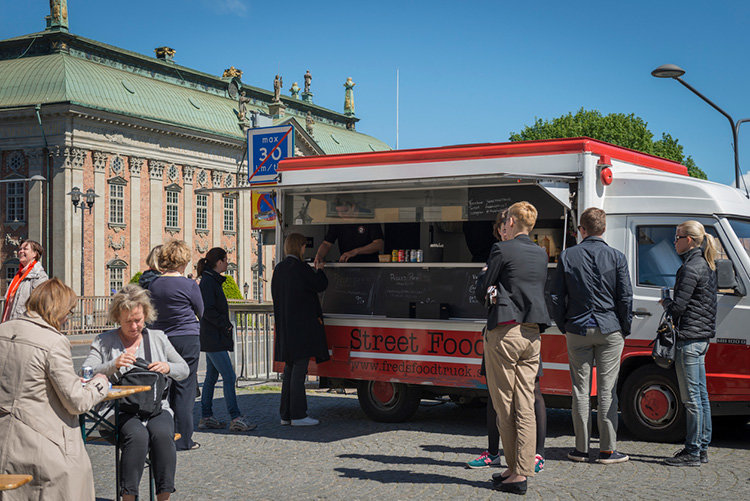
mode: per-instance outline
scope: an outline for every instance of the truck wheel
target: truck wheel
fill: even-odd
[[[358,399],[362,409],[370,419],[380,422],[402,422],[409,419],[416,411],[421,399],[420,390],[407,384],[378,381],[359,381],[357,388]]]
[[[684,409],[679,396],[679,388],[675,373],[671,370],[668,371],[650,364],[641,367],[632,372],[627,378],[621,390],[620,406],[625,424],[630,431],[636,438],[648,441],[671,442],[677,442],[684,439],[686,430],[686,421]]]

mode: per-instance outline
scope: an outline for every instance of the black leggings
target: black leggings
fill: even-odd
[[[535,383],[534,396],[535,394],[534,410],[535,408],[537,438],[536,443],[536,453],[544,458],[544,447],[546,435],[547,421],[546,406],[540,388],[539,378],[537,377]],[[497,424],[497,415],[491,400],[488,398],[487,405],[488,452],[492,455],[497,455],[499,451],[500,434]]]
[[[121,457],[120,463],[121,479],[121,493],[137,496],[146,458],[150,448],[153,461],[151,465],[155,481],[156,494],[175,492],[174,482],[176,467],[176,450],[174,440],[174,423],[172,415],[167,411],[163,411],[157,416],[150,418],[145,426],[138,417],[131,414],[120,414],[120,435]]]

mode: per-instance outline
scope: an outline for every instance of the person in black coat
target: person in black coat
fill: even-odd
[[[319,421],[307,415],[307,407],[304,384],[310,358],[315,357],[317,364],[330,359],[324,329],[323,316],[318,294],[326,289],[328,281],[324,272],[322,262],[316,264],[314,269],[302,261],[307,241],[306,237],[298,233],[292,233],[286,237],[284,245],[285,259],[274,268],[271,286],[274,307],[275,327],[274,360],[285,363],[282,386],[280,410],[282,425],[305,426],[316,425]]]
[[[200,320],[200,350],[206,354],[206,372],[201,399],[201,417],[198,429],[224,429],[227,423],[218,420],[213,415],[212,403],[215,386],[220,373],[223,381],[224,398],[231,421],[229,430],[242,432],[253,430],[256,426],[246,417],[241,415],[237,402],[235,387],[236,376],[229,355],[234,348],[233,326],[229,317],[228,303],[222,286],[227,277],[221,275],[228,269],[228,253],[222,248],[217,247],[209,250],[205,257],[200,259],[197,264],[197,273],[201,280],[199,285],[204,305],[204,313]]]
[[[715,336],[717,307],[717,280],[715,269],[716,245],[712,236],[706,233],[703,225],[697,221],[689,220],[677,226],[674,246],[684,264],[677,271],[673,299],[668,298],[661,301],[666,313],[672,316],[677,328],[675,367],[682,401],[685,407],[687,431],[684,448],[671,457],[664,460],[669,466],[698,466],[709,461],[707,451],[712,435],[711,409],[707,389],[705,363],[705,356],[709,348],[709,339]]]
[[[535,475],[536,425],[534,407],[534,385],[540,361],[541,332],[550,322],[544,295],[548,258],[545,251],[531,241],[528,235],[535,225],[538,211],[529,202],[517,202],[508,209],[508,216],[500,230],[506,232],[508,240],[493,245],[488,262],[477,280],[476,297],[482,302],[488,299],[489,309],[484,344],[484,352],[489,393],[498,417],[498,425],[508,468],[503,472],[493,476],[493,488],[506,492],[525,494],[527,487],[527,477]]]

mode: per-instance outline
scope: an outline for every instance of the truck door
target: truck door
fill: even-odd
[[[633,433],[647,439],[678,440],[684,435],[684,415],[674,369],[663,370],[651,363],[649,343],[654,337],[663,309],[658,303],[661,297],[660,291],[662,287],[674,288],[676,271],[683,263],[673,248],[676,226],[688,219],[698,220],[717,239],[719,259],[729,259],[738,264],[737,257],[727,242],[727,235],[717,219],[674,215],[670,216],[635,216],[627,218],[628,237],[627,252],[634,294],[632,334],[626,341],[620,378],[620,405],[625,423]],[[722,340],[724,335],[731,337],[726,331],[729,326],[746,325],[748,321],[747,309],[738,307],[743,298],[728,291],[718,293],[717,336],[713,339],[706,359],[708,390],[714,406],[724,399],[730,386],[736,386],[732,373],[742,370],[739,357],[747,356],[746,352],[738,354],[735,346],[716,342]]]

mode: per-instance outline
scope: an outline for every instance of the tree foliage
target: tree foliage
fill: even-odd
[[[224,292],[227,299],[244,299],[243,295],[234,279],[231,275],[225,275],[226,279],[222,286]]]
[[[654,141],[654,136],[643,119],[633,114],[612,113],[604,116],[597,110],[586,110],[582,108],[575,113],[571,113],[555,118],[550,121],[537,118],[533,125],[524,127],[519,133],[510,133],[510,141],[539,140],[561,138],[580,137],[584,136],[665,158],[681,163],[687,167],[690,176],[707,179],[706,175],[695,163],[692,157],[684,155],[683,146],[668,133],[662,133],[661,139]]]

